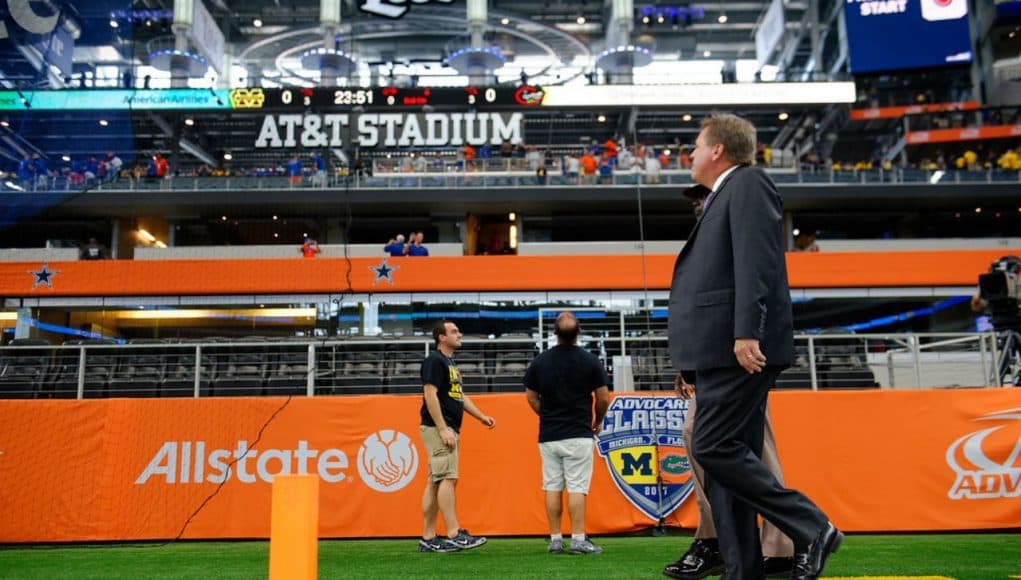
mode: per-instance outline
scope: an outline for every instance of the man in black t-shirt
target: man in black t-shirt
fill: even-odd
[[[461,345],[462,334],[453,322],[444,320],[435,326],[433,332],[436,349],[422,362],[421,377],[423,384],[423,403],[420,410],[422,439],[428,455],[428,480],[423,499],[424,532],[419,544],[419,552],[450,552],[478,547],[486,543],[486,538],[472,536],[459,527],[455,507],[455,492],[458,474],[459,433],[465,411],[491,429],[495,426],[495,420],[481,412],[463,392],[461,374],[451,357]],[[442,512],[448,535],[445,539],[436,537],[437,514]]]
[[[572,535],[568,551],[573,554],[598,554],[603,550],[587,539],[584,530],[585,503],[591,480],[593,464],[594,434],[598,434],[609,405],[608,380],[602,364],[595,356],[575,345],[580,329],[576,318],[571,312],[563,312],[556,320],[554,329],[559,345],[537,357],[527,369],[524,382],[528,402],[539,417],[539,447],[542,460],[543,486],[551,536],[548,553],[563,553],[563,538],[561,533],[562,493],[566,486],[568,494],[568,511],[571,522]],[[595,414],[593,418],[593,393],[595,400]]]

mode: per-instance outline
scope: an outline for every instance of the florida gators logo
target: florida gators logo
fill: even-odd
[[[603,422],[603,428],[598,437],[597,447],[599,454],[603,458],[616,486],[634,506],[654,521],[658,521],[672,512],[692,493],[693,487],[690,465],[682,434],[682,426],[687,412],[688,402],[671,397],[619,396],[614,398]]]

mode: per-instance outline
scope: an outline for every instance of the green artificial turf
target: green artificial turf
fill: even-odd
[[[661,578],[661,567],[678,557],[692,541],[688,536],[620,537],[593,538],[606,552],[592,556],[550,555],[545,552],[545,538],[492,539],[482,548],[454,554],[417,553],[417,540],[322,540],[319,549],[319,579],[388,579],[421,578],[518,579],[622,579]],[[112,545],[73,547],[0,547],[0,579],[130,579],[149,578],[219,580],[268,578],[268,544],[264,542],[180,542],[161,547]],[[942,576],[964,580],[990,580],[1021,576],[1021,534],[934,534],[926,535],[848,535],[839,553],[832,557],[825,572],[827,577],[900,576]]]

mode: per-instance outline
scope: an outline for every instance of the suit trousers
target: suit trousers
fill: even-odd
[[[699,516],[699,523],[694,535],[695,539],[717,538],[716,529],[712,519],[712,513],[704,486],[705,477],[703,468],[694,459],[689,456],[691,467],[693,484]],[[769,557],[791,557],[794,553],[793,542],[767,520],[763,520],[760,530],[760,539],[763,555]],[[784,485],[783,475],[776,448],[769,412],[767,406],[761,459],[780,484]],[[695,415],[698,405],[695,399],[690,399],[682,431],[686,449],[691,450]]]
[[[696,371],[697,405],[691,453],[705,471],[705,486],[728,576],[744,580],[763,578],[762,554],[756,520],[758,514],[773,524],[792,540],[797,551],[805,551],[829,520],[814,503],[798,491],[784,488],[761,460],[768,391],[783,368],[769,365],[760,373],[747,373],[742,367],[734,366]]]

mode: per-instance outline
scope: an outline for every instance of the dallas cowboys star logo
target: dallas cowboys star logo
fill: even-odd
[[[29,274],[35,277],[35,280],[31,288],[34,289],[41,285],[44,285],[52,290],[53,286],[51,280],[52,277],[60,272],[55,270],[52,271],[48,269],[48,263],[43,262],[39,271],[28,271]]]
[[[383,258],[381,264],[375,266],[371,266],[368,268],[375,273],[375,278],[373,282],[374,286],[382,280],[385,280],[393,286],[394,282],[392,274],[400,267],[395,265],[392,266],[387,264],[387,258]]]

